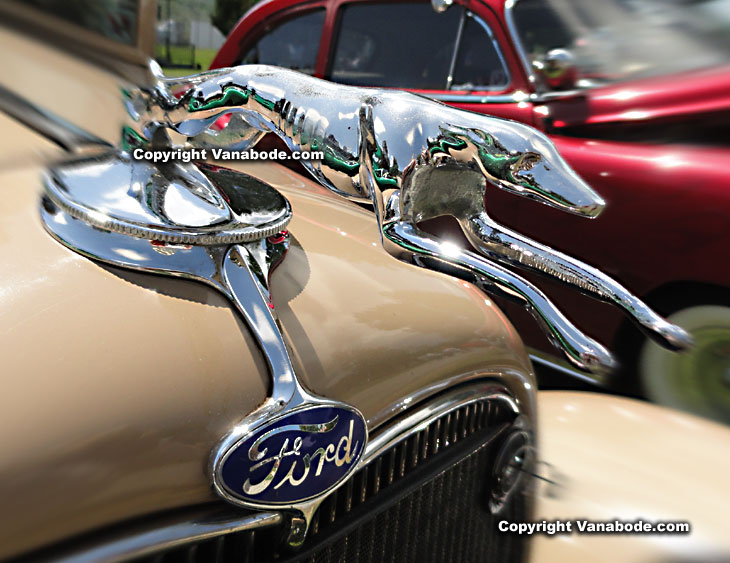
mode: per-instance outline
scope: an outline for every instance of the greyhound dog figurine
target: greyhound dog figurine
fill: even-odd
[[[536,286],[502,266],[507,265],[535,271],[624,309],[650,336],[671,349],[684,349],[692,343],[688,333],[666,321],[616,281],[595,268],[496,223],[488,214],[484,197],[487,182],[507,191],[591,219],[602,211],[605,201],[575,174],[545,135],[523,124],[461,110],[403,91],[341,86],[293,71],[260,65],[252,65],[214,71],[189,78],[159,79],[155,87],[141,91],[127,102],[137,137],[153,143],[160,133],[197,148],[250,149],[269,131],[278,135],[294,151],[324,151],[323,160],[300,162],[322,185],[347,198],[372,203],[381,229],[384,246],[392,255],[418,265],[460,275],[487,290],[523,303],[541,324],[549,338],[564,351],[568,359],[579,368],[598,374],[614,368],[614,359],[604,347],[575,327]],[[440,240],[419,228],[419,222],[442,215],[453,215],[477,252]],[[229,124],[222,131],[210,127],[221,115],[232,114]]]

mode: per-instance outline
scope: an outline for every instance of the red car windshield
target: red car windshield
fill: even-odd
[[[557,48],[566,49],[573,54],[578,69],[581,87],[692,70],[723,64],[730,62],[730,0],[516,0],[509,16],[528,64],[539,61],[547,51]]]

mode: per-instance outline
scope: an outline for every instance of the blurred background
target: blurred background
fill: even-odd
[[[155,57],[169,77],[187,74],[192,70],[208,69],[217,52],[223,44],[226,36],[245,12],[259,0],[157,0],[157,16]]]

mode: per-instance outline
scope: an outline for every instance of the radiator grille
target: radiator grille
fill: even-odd
[[[465,439],[476,434],[482,434],[485,430],[498,428],[511,414],[502,403],[482,401],[462,407],[439,418],[418,433],[411,436],[385,452],[359,471],[350,481],[327,498],[313,518],[310,534],[314,537],[336,522],[339,516],[347,513],[360,504],[408,476],[412,471],[421,466],[428,460],[434,459]]]
[[[292,563],[408,562],[423,563],[452,561],[465,562],[489,562],[520,561],[523,545],[513,536],[496,532],[496,522],[488,507],[490,480],[496,452],[515,418],[514,412],[503,402],[483,400],[460,407],[434,420],[423,429],[385,450],[324,501],[315,515],[307,540],[303,548],[293,553],[281,547],[281,530],[275,528],[233,533],[135,560],[141,563],[203,563],[216,562],[267,563],[271,562]],[[518,495],[500,515],[500,519],[518,520],[525,518],[524,497]]]

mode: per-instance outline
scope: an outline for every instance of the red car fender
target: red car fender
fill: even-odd
[[[730,269],[725,261],[717,258],[724,256],[730,243],[730,182],[729,151],[724,148],[610,142],[551,136],[566,161],[608,202],[605,211],[595,220],[588,220],[520,199],[493,188],[487,192],[487,208],[494,217],[557,249],[565,250],[591,264],[602,266],[611,265],[610,274],[616,276],[633,291],[641,295],[672,281],[683,280],[730,285]]]

